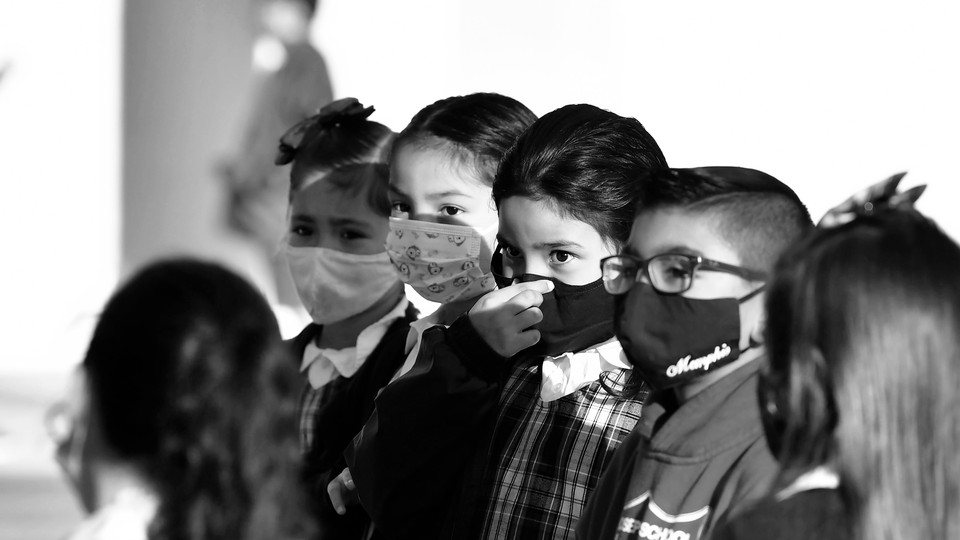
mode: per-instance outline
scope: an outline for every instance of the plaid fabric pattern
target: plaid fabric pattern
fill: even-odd
[[[565,539],[574,537],[574,527],[592,490],[615,449],[633,428],[640,416],[642,398],[627,400],[612,395],[597,381],[569,395],[546,404],[540,398],[540,363],[514,370],[504,387],[500,400],[501,410],[493,436],[490,459],[484,479],[485,493],[481,495],[477,520],[482,522],[481,539]],[[629,376],[629,371],[620,370],[605,373],[604,383],[609,388],[620,389]]]
[[[315,435],[315,418],[318,412],[338,391],[349,379],[337,375],[336,378],[318,389],[314,389],[307,380],[304,384],[300,399],[300,416],[299,421],[301,449],[301,454],[307,454],[312,447]]]

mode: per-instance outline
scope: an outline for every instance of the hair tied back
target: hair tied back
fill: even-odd
[[[336,100],[321,108],[318,113],[298,123],[285,132],[280,138],[278,152],[275,161],[275,165],[284,165],[293,161],[302,143],[304,136],[315,127],[326,129],[338,127],[343,124],[364,121],[375,111],[374,106],[365,107],[355,98],[350,97]]]
[[[926,189],[926,185],[919,185],[904,191],[898,189],[899,183],[907,173],[903,172],[894,175],[855,194],[840,204],[827,211],[817,226],[821,228],[830,228],[845,224],[858,218],[868,217],[891,211],[913,210],[915,203]]]

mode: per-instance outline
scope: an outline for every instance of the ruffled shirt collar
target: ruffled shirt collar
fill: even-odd
[[[631,369],[622,354],[622,347],[615,337],[597,346],[574,354],[570,352],[554,357],[548,357],[543,360],[541,370],[542,377],[541,388],[541,401],[545,402],[551,402],[571,394],[583,387],[600,379],[602,373],[609,371]]]
[[[319,389],[339,376],[350,378],[359,370],[376,347],[394,321],[404,316],[410,302],[404,297],[390,312],[360,332],[355,346],[343,349],[319,348],[312,339],[304,349],[300,371],[306,371],[308,381],[313,389]]]

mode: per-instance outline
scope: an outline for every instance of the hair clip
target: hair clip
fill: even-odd
[[[365,107],[355,98],[350,97],[337,100],[332,102],[320,109],[318,113],[296,124],[284,133],[279,140],[278,154],[275,159],[275,165],[284,165],[293,161],[303,141],[304,136],[313,128],[318,125],[322,128],[329,128],[338,127],[342,124],[366,120],[374,111],[374,107]]]
[[[855,194],[840,204],[827,211],[817,226],[824,228],[835,227],[849,222],[859,217],[868,217],[890,210],[903,210],[911,208],[926,189],[926,185],[919,185],[902,192],[898,192],[898,185],[907,172],[903,172],[894,175]]]

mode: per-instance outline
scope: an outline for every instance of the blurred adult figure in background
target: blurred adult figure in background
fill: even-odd
[[[762,372],[759,394],[768,441],[783,467],[777,492],[718,531],[714,539],[895,539],[918,538],[941,540],[960,538],[960,392],[960,247],[910,204],[923,188],[895,193],[900,174],[831,211],[818,230],[781,258],[768,294],[768,326],[769,365]]]
[[[228,191],[227,219],[229,227],[257,244],[270,262],[276,283],[278,300],[287,305],[300,305],[286,266],[278,252],[281,237],[285,229],[285,215],[287,204],[289,168],[274,167],[274,157],[279,139],[288,128],[311,115],[332,100],[332,88],[324,58],[309,41],[310,25],[317,6],[317,0],[259,0],[260,18],[264,33],[256,41],[253,51],[253,86],[251,99],[239,145],[219,168]]]
[[[71,540],[104,539],[276,540],[313,538],[315,526],[299,483],[299,456],[296,423],[297,372],[282,343],[275,319],[266,301],[244,280],[217,265],[181,260],[154,264],[136,275],[113,295],[102,312],[69,400],[50,410],[48,426],[58,443],[57,457],[91,516],[74,531]]]

